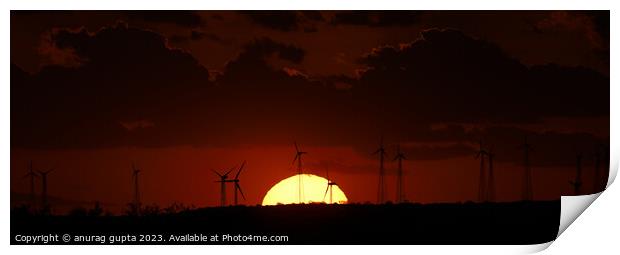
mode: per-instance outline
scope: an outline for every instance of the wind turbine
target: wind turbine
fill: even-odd
[[[54,169],[50,169],[46,171],[37,171],[41,177],[42,181],[42,202],[43,208],[47,208],[48,207],[48,203],[47,184],[47,175],[53,171],[54,171]]]
[[[528,201],[532,200],[533,196],[532,183],[531,169],[530,167],[529,152],[533,150],[530,144],[528,143],[527,136],[526,136],[524,140],[524,144],[523,144],[519,147],[524,150],[524,172],[523,191],[522,198],[524,201]]]
[[[398,160],[398,164],[397,183],[397,195],[396,199],[397,203],[401,203],[404,201],[404,197],[403,176],[403,172],[402,161],[406,159],[404,155],[400,149],[400,145],[397,145],[397,152],[394,161]]]
[[[493,202],[495,201],[495,185],[494,180],[493,161],[495,154],[490,150],[489,150],[487,156],[488,154],[489,165],[488,178],[487,183],[488,181],[487,192],[487,197],[488,201]]]
[[[301,204],[303,200],[303,181],[302,174],[303,176],[302,161],[302,156],[308,152],[302,151],[300,150],[296,142],[294,142],[294,145],[296,150],[296,154],[294,159],[292,163],[294,164],[297,160],[298,172],[298,178],[299,178],[298,182],[299,194],[298,192],[299,198],[299,203]]]
[[[384,158],[386,154],[383,142],[383,137],[381,137],[380,146],[372,155],[379,154],[380,165],[379,166],[379,174],[378,195],[378,204],[380,204],[384,203],[385,199],[385,188],[384,177],[385,173],[384,164]]]
[[[220,204],[222,207],[226,205],[226,182],[230,182],[228,179],[228,174],[235,168],[233,167],[224,174],[223,175],[216,171],[214,170],[210,170],[212,171],[221,178],[217,181],[215,182],[220,182],[221,188],[220,194],[221,196],[221,202]]]
[[[476,159],[480,158],[480,163],[479,184],[479,191],[478,198],[480,202],[486,202],[487,198],[487,192],[486,188],[487,182],[485,170],[485,164],[484,157],[489,155],[487,151],[483,149],[482,141],[479,141],[479,150],[478,150],[476,155],[475,156]]]
[[[324,199],[323,199],[324,201],[327,194],[328,190],[330,194],[330,204],[334,203],[333,202],[333,186],[336,185],[337,187],[337,183],[333,182],[329,177],[329,173],[328,166],[326,166],[326,170],[327,184],[326,190],[324,195]]]
[[[25,178],[30,177],[30,194],[31,206],[34,206],[36,201],[35,186],[35,178],[37,178],[39,177],[33,168],[32,159],[29,163],[29,170],[27,174],[22,178]]]
[[[234,179],[233,179],[228,182],[233,182],[235,186],[234,189],[234,205],[238,205],[238,201],[237,192],[241,193],[242,196],[245,201],[246,199],[239,184],[239,178],[240,173],[244,167],[246,163],[246,161],[244,161],[240,167]]]
[[[581,175],[582,170],[581,168],[582,154],[577,154],[576,158],[577,158],[576,162],[577,166],[576,171],[576,175],[574,181],[571,181],[569,182],[574,189],[574,195],[576,195],[576,196],[581,194],[581,184],[582,186]]]
[[[133,209],[136,214],[139,212],[141,204],[140,204],[139,183],[139,174],[142,170],[136,167],[135,163],[132,162],[132,177],[134,189],[133,200]]]

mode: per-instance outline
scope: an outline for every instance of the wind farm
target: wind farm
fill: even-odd
[[[386,226],[375,222],[374,217],[386,217],[402,226],[419,229],[420,223],[409,216],[415,215],[427,217],[427,224],[432,224],[434,229],[450,229],[452,234],[424,230],[424,234],[416,232],[407,234],[390,228],[390,234],[378,239],[371,239],[383,244],[435,243],[438,238],[450,243],[523,243],[543,241],[553,237],[550,233],[557,230],[557,226],[546,222],[559,214],[559,200],[538,201],[522,200],[507,202],[498,202],[496,196],[495,178],[505,173],[494,167],[495,152],[480,140],[475,156],[479,164],[479,182],[471,184],[472,189],[478,186],[478,202],[423,204],[406,199],[405,180],[416,181],[406,177],[409,167],[402,163],[407,160],[400,144],[395,144],[393,163],[386,164],[383,156],[388,154],[382,139],[377,151],[381,177],[393,177],[395,186],[395,200],[368,204],[350,202],[330,171],[328,164],[323,164],[324,177],[311,174],[315,171],[305,168],[300,158],[308,153],[300,150],[297,142],[293,143],[296,153],[290,168],[294,173],[288,178],[273,186],[267,193],[262,204],[254,206],[245,204],[247,198],[241,187],[241,173],[248,167],[252,172],[252,163],[245,160],[239,165],[220,172],[211,170],[218,178],[214,181],[219,187],[219,193],[210,195],[219,197],[219,205],[202,207],[177,205],[162,209],[142,204],[142,187],[146,185],[138,179],[143,172],[135,163],[131,163],[132,195],[127,213],[118,215],[78,217],[75,210],[64,216],[52,214],[53,205],[48,202],[48,176],[55,168],[44,171],[36,171],[29,160],[26,175],[32,184],[41,178],[41,211],[37,211],[37,204],[31,203],[30,211],[12,210],[13,223],[21,230],[38,231],[61,226],[68,231],[84,231],[91,228],[103,231],[118,229],[132,233],[144,230],[144,224],[169,232],[196,231],[201,228],[210,230],[200,232],[208,235],[232,229],[247,231],[265,231],[271,233],[286,233],[297,238],[289,243],[302,244],[309,243],[313,244],[330,243],[337,234],[326,234],[321,229],[322,224],[314,226],[297,221],[295,217],[334,221],[348,226],[357,221],[369,221],[366,228],[342,240],[341,244],[356,244],[375,231],[386,231]],[[449,221],[440,223],[444,213],[455,213],[475,221],[479,230],[469,232],[472,242],[465,242],[463,238],[465,234],[454,230],[454,226],[463,227],[470,223]],[[581,194],[582,154],[577,154],[577,174],[569,183],[573,187],[575,196]],[[521,221],[506,223],[482,219],[490,212],[509,217],[521,217]],[[508,236],[490,234],[512,232],[529,237],[509,240]],[[222,216],[238,220],[233,224],[208,219]],[[234,189],[233,203],[229,204],[226,190],[229,185]],[[253,220],[260,215],[261,221],[280,222],[265,226]],[[531,236],[530,230],[543,231],[538,235]],[[416,238],[414,239],[397,238],[398,234]],[[601,163],[595,160],[594,173]],[[342,213],[357,215],[342,218]],[[98,201],[93,210],[101,210]],[[303,198],[309,200],[300,200],[300,194],[306,194]],[[380,195],[382,190],[380,185],[377,190]],[[104,226],[99,223],[103,221],[108,223]],[[524,190],[517,193],[523,194],[528,191]],[[229,176],[236,170],[234,177]],[[300,186],[302,179],[305,186]],[[152,219],[146,224],[145,219]],[[321,233],[319,238],[314,233]],[[239,194],[244,201],[239,200]]]
[[[417,11],[118,11],[23,11],[11,10],[10,109],[10,181],[11,235],[55,232],[76,235],[97,233],[139,235],[256,235],[267,239],[246,243],[269,244],[269,236],[288,236],[288,244],[517,244],[549,242],[557,237],[560,197],[600,193],[608,187],[610,167],[610,88],[608,11],[515,11],[508,15],[495,11],[468,12]],[[175,238],[166,240],[171,244],[182,244]]]

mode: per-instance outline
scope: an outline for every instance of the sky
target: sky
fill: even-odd
[[[550,200],[573,192],[569,182],[576,177],[576,156],[582,154],[584,193],[594,192],[596,150],[605,158],[609,142],[609,11],[593,11],[261,11],[11,11],[11,181],[12,203],[29,192],[29,183],[24,177],[31,159],[35,169],[56,169],[49,177],[49,192],[55,201],[73,205],[99,201],[110,208],[121,208],[131,200],[131,162],[142,168],[141,185],[142,203],[165,206],[175,202],[204,207],[219,204],[219,187],[211,170],[224,170],[248,161],[240,180],[249,205],[259,204],[271,186],[294,174],[295,141],[309,154],[304,155],[304,171],[324,176],[326,167],[352,203],[376,202],[378,182],[378,157],[373,154],[383,137],[387,152],[387,199],[394,201],[396,172],[395,149],[399,144],[407,158],[404,163],[406,200],[423,203],[477,201],[480,162],[474,157],[479,142],[493,152],[497,201],[513,201],[521,198],[523,173],[523,151],[519,149],[526,137],[534,149],[530,155],[533,174],[534,200]]]

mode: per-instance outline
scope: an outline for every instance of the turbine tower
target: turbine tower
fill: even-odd
[[[483,149],[482,141],[479,141],[479,150],[478,150],[476,155],[475,156],[476,159],[480,158],[480,166],[479,181],[479,185],[478,200],[481,202],[486,202],[487,200],[487,191],[486,189],[488,184],[487,183],[485,168],[485,164],[484,157],[489,155],[487,151]]]
[[[533,198],[532,175],[530,165],[529,152],[533,150],[531,146],[528,142],[527,137],[525,137],[524,144],[523,144],[519,147],[522,148],[524,152],[524,174],[523,187],[522,200],[527,201],[531,201]]]
[[[140,200],[139,187],[139,174],[141,171],[141,169],[137,168],[135,164],[136,163],[132,163],[132,179],[134,188],[133,201],[133,209],[135,214],[138,214],[141,206]]]
[[[404,155],[400,149],[400,145],[397,145],[397,153],[394,159],[394,161],[398,160],[397,184],[397,190],[396,195],[397,193],[396,202],[401,204],[404,200],[404,196],[403,175],[403,170],[402,161],[406,159]]]
[[[488,174],[488,178],[487,183],[488,181],[487,192],[487,197],[488,201],[493,202],[495,202],[495,185],[493,164],[493,160],[495,156],[495,154],[490,150],[488,151],[489,169]]]
[[[243,169],[246,163],[246,161],[244,161],[240,167],[234,179],[233,179],[228,182],[233,182],[235,186],[234,187],[234,204],[235,206],[238,205],[238,192],[239,192],[244,200],[246,200],[246,199],[239,184],[239,177],[240,173]]]
[[[219,182],[221,187],[220,192],[220,197],[221,199],[220,206],[226,206],[226,182],[230,182],[228,179],[228,175],[234,168],[234,167],[230,169],[224,174],[223,175],[218,172],[214,170],[210,170],[220,177],[220,180],[219,180],[215,182]]]
[[[384,164],[384,158],[386,154],[383,142],[383,138],[381,138],[380,145],[380,146],[372,155],[379,154],[379,163],[380,161],[379,170],[379,176],[378,191],[378,195],[377,204],[381,204],[385,202],[385,188],[384,177],[385,173]]]
[[[582,158],[582,154],[578,154],[576,158],[577,158],[576,163],[577,164],[576,171],[576,175],[574,181],[571,181],[569,182],[574,189],[574,196],[581,195],[581,187],[582,183],[581,178],[581,173],[582,171],[581,166]]]
[[[300,150],[296,142],[294,142],[294,145],[296,150],[296,154],[294,159],[292,163],[293,163],[297,162],[298,174],[298,179],[299,177],[298,184],[298,190],[299,204],[301,204],[304,196],[303,189],[304,191],[303,182],[302,174],[303,176],[302,161],[302,156],[308,152],[302,151]]]
[[[333,186],[338,184],[334,182],[329,178],[329,171],[327,165],[326,167],[327,185],[323,200],[324,202],[326,197],[328,190],[330,194],[330,204],[333,204]]]
[[[37,178],[39,177],[33,168],[32,159],[29,163],[29,169],[28,173],[22,178],[26,178],[29,177],[30,179],[30,196],[31,206],[35,206],[36,202],[35,185],[35,178]]]
[[[44,209],[47,209],[49,205],[48,202],[47,183],[47,175],[53,171],[54,171],[54,169],[50,169],[46,171],[37,171],[41,177],[42,181],[42,205]]]

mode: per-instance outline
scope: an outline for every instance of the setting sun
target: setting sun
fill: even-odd
[[[341,204],[346,203],[348,200],[343,191],[336,185],[331,186],[329,190],[325,196],[328,180],[322,177],[310,174],[302,174],[303,193],[302,203],[309,203],[321,202],[330,203],[330,190],[333,196],[332,202]],[[275,185],[268,191],[263,200],[262,205],[292,204],[299,203],[299,175],[295,175],[281,181]]]

